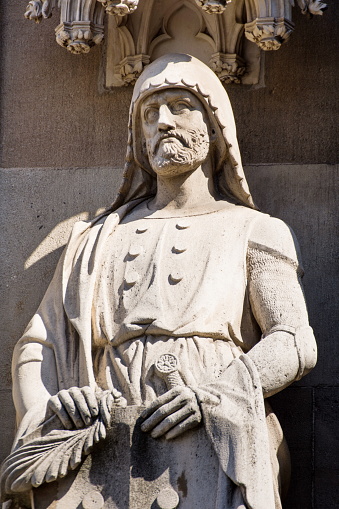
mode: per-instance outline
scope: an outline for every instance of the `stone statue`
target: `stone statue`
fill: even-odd
[[[261,509],[281,508],[280,495],[288,469],[287,453],[279,423],[265,400],[309,372],[316,363],[316,344],[310,327],[300,280],[302,273],[297,245],[292,230],[282,222],[256,210],[244,176],[229,99],[218,79],[208,67],[189,55],[164,55],[147,67],[136,83],[130,109],[129,135],[124,181],[113,207],[92,221],[77,223],[41,305],[15,348],[13,363],[14,392],[18,429],[13,449],[2,468],[2,497],[24,507],[34,503],[34,507],[143,509],[148,508]],[[92,452],[93,459],[86,471],[87,481],[67,499],[66,488],[58,492],[52,505],[39,503],[39,494],[64,480],[71,492],[84,466],[72,473]],[[129,428],[131,442],[123,442],[122,432]],[[86,482],[98,489],[86,494]],[[123,461],[130,462],[122,480]],[[97,470],[109,481],[96,480]],[[95,463],[96,450],[101,459]],[[120,490],[127,490],[124,500]]]

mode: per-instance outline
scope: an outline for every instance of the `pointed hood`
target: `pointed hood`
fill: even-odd
[[[130,108],[129,119],[129,131],[126,161],[123,179],[117,198],[110,209],[114,210],[133,199],[144,198],[156,195],[156,176],[150,166],[143,137],[140,110],[141,102],[149,95],[159,90],[177,88],[187,89],[196,95],[204,106],[210,120],[211,126],[217,134],[215,143],[211,152],[214,165],[214,183],[220,196],[239,204],[252,208],[256,208],[253,202],[243,170],[239,148],[236,135],[236,128],[232,109],[227,93],[219,80],[212,70],[199,60],[187,54],[166,54],[148,65],[136,82]]]

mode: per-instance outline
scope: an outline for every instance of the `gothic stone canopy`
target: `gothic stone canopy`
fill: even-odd
[[[60,11],[60,24],[55,28],[57,42],[73,54],[88,53],[92,47],[101,43],[106,32],[106,88],[134,84],[144,66],[165,53],[180,52],[190,53],[209,65],[224,83],[256,84],[259,80],[260,49],[267,51],[279,49],[282,44],[288,40],[294,28],[292,20],[292,8],[295,0],[30,0],[25,14],[26,18],[39,22],[43,19],[51,17],[53,8],[58,6]],[[319,0],[296,0],[303,13],[309,16],[322,14],[327,5]],[[104,30],[105,12],[109,15],[107,21],[107,31]]]

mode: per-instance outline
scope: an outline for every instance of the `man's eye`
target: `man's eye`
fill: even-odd
[[[146,122],[151,123],[152,123],[156,122],[159,116],[159,111],[158,109],[153,107],[150,107],[146,109],[144,115]]]
[[[186,109],[190,109],[190,105],[188,102],[184,101],[178,101],[174,103],[173,103],[171,108],[173,112],[180,112]]]

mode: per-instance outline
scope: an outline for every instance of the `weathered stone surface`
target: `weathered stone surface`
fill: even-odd
[[[184,3],[180,0],[164,0],[160,3],[151,1],[141,3],[136,11],[121,23],[121,19],[112,16],[107,19],[107,35],[105,43],[105,87],[110,88],[133,84],[146,65],[162,55],[170,53],[188,53],[198,58],[211,67],[224,84],[232,83],[250,85],[257,84],[261,78],[261,66],[260,49],[246,38],[243,26],[249,22],[253,12],[252,8],[246,13],[246,6],[241,15],[242,23],[235,4],[229,3],[225,12],[217,16],[212,16],[198,6],[199,2],[189,0]],[[276,12],[276,18],[289,18],[291,6],[279,4],[280,13]],[[253,24],[249,29],[249,35],[254,28]],[[291,27],[290,23],[286,20],[286,26]],[[260,14],[265,17],[263,10]],[[283,31],[283,22],[280,30]],[[271,24],[266,18],[267,24]]]
[[[143,509],[150,507],[158,509],[166,509],[164,502],[177,501],[173,508],[177,507],[180,497],[180,508],[187,509],[194,507],[208,507],[215,502],[210,497],[211,482],[217,482],[219,468],[217,460],[211,445],[202,428],[197,432],[191,432],[181,438],[175,443],[161,439],[156,441],[140,430],[140,413],[145,409],[131,406],[124,410],[116,410],[113,416],[113,423],[106,440],[97,446],[92,454],[74,474],[36,490],[34,496],[36,509],[79,507],[85,498],[101,500],[96,494],[100,493],[104,502],[101,507],[109,509],[124,508]],[[203,480],[212,479],[207,485]],[[87,509],[96,509],[94,505]]]
[[[199,51],[207,42],[207,55],[215,57],[230,57],[222,75],[218,74],[221,79],[227,77],[227,67],[233,68],[231,75],[239,83],[238,75],[234,75],[235,62],[239,59],[236,52],[243,48],[248,40],[256,44],[263,50],[277,50],[289,37],[295,26],[291,20],[292,2],[280,3],[275,0],[268,0],[265,6],[254,0],[249,4],[243,4],[242,9],[235,9],[233,4],[228,6],[226,15],[223,20],[219,20],[230,1],[222,0],[187,0],[184,7],[181,1],[164,3],[164,12],[159,11],[159,4],[150,0],[139,5],[139,0],[100,0],[99,4],[94,0],[89,3],[70,0],[63,0],[59,4],[61,8],[60,24],[55,29],[58,44],[74,54],[87,54],[94,45],[102,43],[104,36],[104,15],[106,11],[114,21],[109,30],[109,42],[113,42],[116,51],[108,55],[115,69],[115,86],[133,83],[143,70],[143,65],[166,53],[185,52],[205,61],[206,52]],[[57,2],[30,1],[26,8],[25,17],[38,22],[51,16]],[[307,0],[298,3],[303,13],[309,16],[322,14],[328,5],[320,0],[311,1]],[[248,74],[249,66],[242,66],[242,75],[246,69]],[[159,54],[157,45],[165,46]],[[204,24],[201,19],[202,14],[206,15]],[[171,18],[176,21],[171,26]]]
[[[1,166],[9,168],[40,167],[98,167],[112,164],[116,167],[123,167],[128,107],[132,91],[125,88],[115,90],[113,95],[98,95],[98,72],[101,55],[99,47],[94,49],[87,55],[75,57],[56,45],[50,32],[54,20],[47,20],[38,27],[27,22],[22,14],[22,3],[5,2],[2,8],[2,60],[1,115],[2,119]],[[294,15],[298,27],[289,43],[277,52],[264,54],[268,71],[265,78],[265,88],[254,90],[228,88],[237,123],[239,140],[243,159],[246,164],[263,163],[338,163],[337,108],[337,93],[336,80],[339,65],[336,55],[339,25],[339,4],[331,2],[330,15],[307,23],[297,8]]]
[[[270,398],[270,402],[281,423],[289,447],[291,458],[291,478],[286,498],[283,501],[283,507],[290,509],[313,509],[313,493],[314,459],[314,452],[313,448],[314,440],[313,415],[314,407],[313,388],[293,386]]]
[[[120,89],[116,90],[115,96],[103,95],[98,94],[98,77],[100,70],[100,51],[97,47],[90,54],[77,57],[65,51],[50,38],[51,20],[47,20],[40,26],[29,23],[22,15],[23,6],[13,1],[2,6],[3,29],[1,35],[3,42],[1,98],[2,135],[1,142],[1,168],[52,168],[56,169],[107,166],[122,167],[124,162],[128,111],[132,90]]]
[[[1,373],[1,386],[9,389],[0,393],[2,411],[0,421],[2,442],[0,448],[2,459],[8,455],[13,436],[14,412],[10,390],[10,363],[14,344],[39,303],[52,275],[60,250],[49,252],[41,251],[42,257],[25,270],[24,265],[26,260],[58,223],[86,212],[93,216],[97,208],[109,204],[116,192],[121,171],[108,168],[58,170],[58,181],[55,180],[55,169],[42,168],[37,170],[1,170],[1,187],[4,192],[1,212],[3,237],[2,250],[2,282],[7,286],[2,294],[3,324],[3,339],[6,343],[2,353],[4,364]],[[334,278],[337,270],[334,254],[337,244],[336,238],[333,234],[336,227],[337,193],[331,191],[338,180],[337,167],[329,165],[247,165],[245,171],[255,200],[262,209],[282,218],[295,229],[301,244],[306,274],[304,280],[312,324],[319,323],[316,330],[320,349],[319,363],[315,370],[298,384],[309,386],[324,381],[329,384],[334,383],[337,375],[337,355],[328,355],[328,351],[335,352],[336,344],[333,340],[337,330],[335,310],[339,307],[338,294],[334,288]],[[284,504],[284,509],[300,509],[296,500],[303,500],[303,509],[312,507],[311,493],[313,473],[311,452],[312,434],[312,417],[311,394],[308,389],[291,388],[274,397],[272,404],[281,422],[290,448],[292,460],[292,479],[288,497]],[[315,497],[319,491],[320,499],[333,504],[333,495],[338,482],[332,470],[336,460],[328,455],[335,450],[331,433],[321,433],[318,425],[314,441],[318,457],[315,474],[321,478],[315,485]],[[323,392],[318,400],[317,421],[323,427],[327,420],[333,418],[336,427],[336,410],[331,398],[323,397]],[[65,224],[64,238],[65,243],[74,219]],[[313,285],[322,280],[316,292],[312,291]],[[300,212],[300,196],[303,196],[303,213]],[[321,263],[312,263],[314,255]],[[19,234],[14,237],[11,233],[15,229]],[[15,303],[20,301],[21,305],[16,308]],[[77,191],[81,184],[82,194]],[[47,193],[53,187],[55,192]]]
[[[3,315],[1,387],[10,387],[10,360],[14,344],[36,308],[48,284],[60,251],[46,256],[24,271],[24,262],[45,237],[44,230],[50,231],[59,223],[83,211],[95,211],[102,203],[100,196],[106,196],[104,204],[111,202],[110,188],[98,184],[104,175],[109,176],[108,164],[121,168],[123,164],[127,114],[130,92],[126,89],[114,91],[114,95],[97,96],[97,72],[100,62],[100,51],[95,49],[86,57],[73,57],[55,44],[51,32],[54,22],[49,20],[36,27],[22,17],[23,4],[10,1],[2,4],[1,115],[1,164],[14,174],[10,186],[5,186],[0,200],[2,208],[2,261],[4,290],[1,294]],[[276,54],[265,53],[268,71],[265,77],[266,88],[251,91],[229,90],[237,121],[239,140],[252,192],[262,209],[286,220],[296,231],[301,244],[306,274],[304,281],[311,321],[319,339],[320,357],[316,369],[299,384],[338,383],[337,356],[336,351],[338,292],[333,286],[336,268],[334,259],[336,207],[332,190],[337,175],[335,167],[316,164],[338,162],[337,103],[336,77],[338,73],[337,45],[339,4],[331,1],[326,17],[306,23],[302,15],[295,11],[294,20],[298,26],[290,42]],[[320,481],[315,487],[315,496],[320,489],[321,503],[332,504],[337,481],[333,476],[333,459],[322,451],[333,451],[333,441],[329,434],[314,437],[315,445],[321,440],[319,456],[328,475],[325,482]],[[7,455],[13,435],[14,417],[9,390],[1,393],[1,457]],[[298,455],[298,468],[303,472],[305,485],[309,488],[312,476],[307,453]],[[84,175],[88,182],[88,205],[83,205],[84,195],[78,195],[72,191]],[[328,398],[318,411],[319,422],[336,412]],[[288,396],[291,390],[281,394],[280,418],[290,410]],[[298,430],[285,424],[284,429],[290,442]],[[39,230],[38,209],[43,211],[45,228]],[[291,164],[253,166],[249,164],[266,162]],[[50,209],[50,203],[59,204],[52,215],[44,211]],[[32,195],[36,201],[36,209],[28,207]],[[59,196],[52,190],[52,183],[61,185],[57,189]],[[300,398],[300,406],[308,407],[305,398]],[[41,167],[36,173],[26,168],[33,166]],[[70,196],[65,210],[62,197]],[[284,508],[289,509],[293,502],[289,499]],[[96,168],[87,173],[81,167]],[[43,189],[43,179],[51,184]],[[306,505],[310,497],[305,495]]]
[[[13,442],[15,426],[15,411],[13,406],[12,389],[2,389],[0,391],[0,405],[1,409],[0,422],[1,431],[0,436],[0,449],[1,453],[0,462],[2,462],[5,456],[9,454],[12,442]],[[10,377],[10,371],[8,365],[5,364],[4,369],[2,370],[0,382],[1,387],[5,386],[7,380],[4,380],[5,377]],[[8,363],[10,355],[6,355]],[[12,349],[11,345],[8,350]]]
[[[77,219],[94,217],[97,211],[107,207],[114,199],[121,176],[121,170],[112,168],[104,168],[61,170],[43,169],[0,169],[1,188],[3,195],[0,207],[0,221],[2,234],[1,251],[1,284],[3,301],[1,307],[3,315],[2,342],[4,350],[2,388],[10,389],[11,385],[10,368],[12,347],[36,309],[53,275],[56,263],[69,236],[71,227]]]
[[[314,449],[315,459],[314,464],[315,468],[314,477],[314,508],[320,508],[325,506],[329,509],[336,509],[339,504],[339,460],[338,456],[339,444],[338,436],[339,402],[339,386],[332,387],[317,387],[315,390],[315,412],[314,435]]]
[[[339,343],[333,340],[339,328],[339,317],[338,313],[339,301],[337,289],[338,281],[338,268],[337,263],[339,247],[336,233],[338,229],[338,199],[339,165],[259,165],[246,167],[246,174],[255,199],[261,209],[282,219],[294,229],[300,243],[305,274],[303,278],[309,311],[311,324],[319,341],[319,363],[313,372],[297,384],[312,386],[319,384],[338,385],[339,377],[337,366],[337,359],[339,355]]]
[[[85,497],[84,506],[103,505],[110,507],[150,507],[154,501],[161,509],[180,503],[175,494],[177,479],[186,471],[188,497],[179,504],[185,509],[201,503],[229,509],[247,505],[257,509],[280,507],[280,488],[284,490],[288,456],[278,420],[264,405],[264,396],[270,396],[307,374],[316,364],[316,345],[308,320],[300,278],[299,247],[286,224],[257,211],[244,176],[231,106],[220,81],[205,64],[186,54],[164,56],[151,64],[136,83],[130,109],[129,133],[124,179],[115,203],[97,221],[76,223],[66,249],[42,302],[15,348],[13,358],[13,395],[19,424],[14,449],[3,464],[1,474],[2,500],[28,491],[41,485],[67,477],[48,506],[77,506]],[[134,405],[146,406],[141,415],[141,432],[151,435],[146,450],[152,449],[143,472],[145,457],[143,439],[125,446],[125,457],[132,454],[139,476],[146,480],[133,488],[131,480],[121,483],[129,498],[121,497],[120,483],[102,498],[85,479],[88,467],[80,468],[80,484],[68,476],[106,435],[110,425],[123,428]],[[118,465],[103,471],[105,460],[100,459],[92,471],[96,484],[108,489],[105,472],[123,474]],[[153,462],[157,473],[148,471],[148,461]],[[199,435],[206,435],[207,455]],[[163,486],[162,469],[170,474]],[[115,443],[104,452],[116,454]],[[120,430],[112,434],[119,442]],[[135,428],[131,435],[142,437]],[[166,439],[163,451],[159,439]],[[280,469],[280,457],[286,466]],[[203,472],[208,472],[203,486]],[[191,457],[195,464],[185,463]]]
[[[57,261],[68,238],[72,224],[79,218],[93,217],[98,209],[108,206],[117,192],[118,181],[121,177],[121,170],[110,168],[77,169],[57,170],[57,177],[54,169],[44,168],[40,169],[0,169],[1,190],[3,194],[0,205],[0,225],[2,234],[1,247],[1,273],[0,277],[1,297],[1,321],[2,367],[0,375],[0,394],[2,411],[0,416],[1,438],[1,461],[10,452],[15,420],[11,392],[11,359],[14,345],[37,307],[53,275]]]

